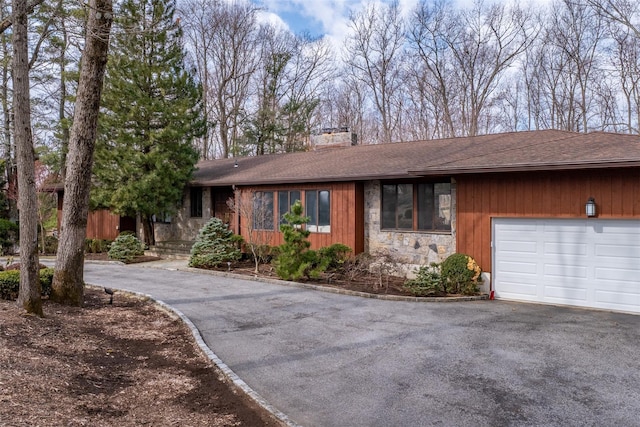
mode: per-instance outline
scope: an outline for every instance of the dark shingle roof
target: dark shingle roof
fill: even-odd
[[[375,179],[405,178],[418,175],[435,176],[493,172],[640,166],[640,136],[600,132],[586,134],[552,130],[543,130],[478,136],[375,145],[366,145],[307,152],[204,161],[198,164],[192,181],[194,185],[213,186],[342,181],[357,181]]]

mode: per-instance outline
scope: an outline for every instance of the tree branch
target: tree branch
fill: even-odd
[[[0,21],[0,34],[1,34],[11,26],[13,22],[11,17],[10,17]],[[27,6],[27,12],[28,14],[32,13],[36,6],[37,6],[44,2],[44,0],[30,0]]]

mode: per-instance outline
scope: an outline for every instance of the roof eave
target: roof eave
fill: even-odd
[[[294,177],[279,179],[265,179],[257,181],[247,180],[232,181],[228,180],[220,181],[212,180],[208,181],[204,180],[200,181],[194,180],[189,185],[196,186],[224,187],[233,186],[251,186],[274,185],[279,185],[309,183],[347,182],[398,179],[405,179],[415,177],[409,173],[392,173],[394,174],[370,175],[344,176],[314,177],[306,178]]]
[[[421,170],[407,171],[411,176],[427,176],[450,175],[497,173],[522,172],[547,171],[570,170],[604,169],[640,167],[640,160],[622,161],[614,161],[585,162],[577,163],[550,163],[528,164],[517,164],[497,166],[462,167],[442,168],[434,168]]]

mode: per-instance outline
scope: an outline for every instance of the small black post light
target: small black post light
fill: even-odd
[[[595,217],[596,215],[596,208],[595,199],[591,196],[586,203],[585,205],[585,209],[587,217]]]
[[[236,158],[235,160],[234,164],[234,168],[238,168],[239,164],[238,166],[238,162]]]

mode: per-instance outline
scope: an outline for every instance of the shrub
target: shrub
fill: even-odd
[[[2,251],[2,254],[7,254],[12,252],[13,246],[18,242],[18,236],[19,228],[17,224],[6,219],[0,218],[0,247]]]
[[[85,253],[101,253],[108,252],[112,243],[112,241],[104,239],[85,239]],[[129,235],[135,237],[135,235],[128,233],[123,232],[119,236],[125,236]]]
[[[301,227],[309,222],[310,218],[302,215],[303,209],[300,201],[296,201],[289,212],[284,215],[285,223],[280,226],[285,243],[279,246],[279,252],[277,257],[274,261],[276,274],[281,278],[287,280],[298,280],[304,277],[308,278],[319,278],[323,270],[319,262],[320,258],[317,252],[310,249],[310,243],[307,239],[311,232]]]
[[[44,248],[44,253],[47,254],[55,254],[57,253],[58,243],[58,238],[54,236],[47,236],[45,237]]]
[[[45,269],[40,269],[39,273],[41,288],[42,295],[48,297],[50,296],[52,288],[52,283],[54,275],[54,268],[43,268]]]
[[[351,281],[363,278],[371,274],[371,265],[374,259],[373,256],[366,252],[362,252],[354,257],[352,257],[345,261],[342,267],[343,273],[346,279]]]
[[[330,246],[321,248],[318,251],[319,260],[320,264],[324,270],[333,270],[342,268],[350,257],[352,251],[350,247],[340,243],[335,243]]]
[[[111,245],[111,246],[108,252],[108,258],[118,260],[124,262],[130,262],[137,256],[144,254],[144,246],[136,236],[129,234],[120,234]]]
[[[469,256],[464,254],[453,254],[444,261],[441,266],[443,283],[447,292],[455,294],[460,293],[466,295],[473,295],[477,294],[479,290],[479,286],[482,282],[481,276],[481,270],[475,260]]]
[[[437,263],[432,263],[428,266],[421,266],[416,272],[416,277],[413,279],[405,282],[404,287],[416,296],[436,296],[443,295],[445,291],[441,274],[441,266]]]
[[[191,250],[191,254],[189,262],[189,266],[199,268],[211,268],[216,267],[224,262],[240,260],[241,252],[238,247],[241,237],[234,234],[223,221],[217,218],[212,218],[201,229]]]
[[[0,299],[11,300],[15,300],[17,297],[19,292],[20,276],[20,270],[8,270],[0,272]],[[42,268],[39,272],[40,282],[42,295],[48,297],[51,293],[51,288],[54,272],[54,268]]]

